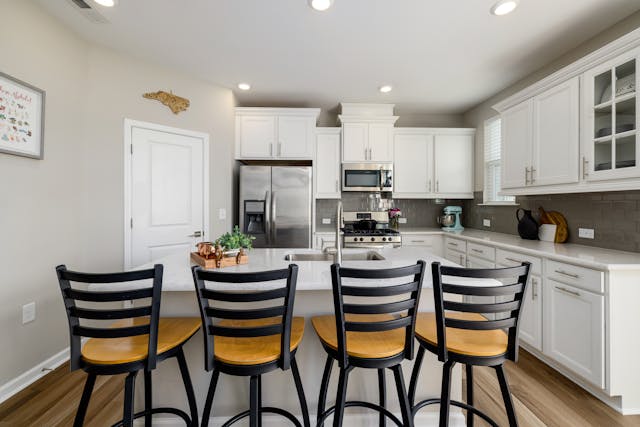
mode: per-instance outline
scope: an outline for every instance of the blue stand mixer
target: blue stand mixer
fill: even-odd
[[[446,206],[443,210],[444,215],[438,218],[439,222],[442,226],[442,230],[447,231],[459,232],[464,230],[464,228],[461,224],[462,207],[458,206]]]

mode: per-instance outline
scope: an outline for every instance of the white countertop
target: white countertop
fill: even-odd
[[[440,261],[443,265],[456,266],[458,265],[431,253],[426,248],[416,247],[376,249],[386,260],[372,261],[344,261],[341,266],[357,268],[369,268],[373,269],[399,267],[415,264],[419,260],[424,260],[427,264],[423,287],[432,288],[430,269],[431,262]],[[154,262],[164,266],[163,281],[163,291],[195,291],[191,270],[192,264],[188,253],[166,256]],[[286,255],[292,253],[318,253],[319,251],[308,249],[254,249],[249,252],[249,264],[223,268],[225,272],[254,272],[286,268],[291,263],[285,260]],[[315,291],[332,289],[330,271],[331,261],[294,261],[299,266],[297,285],[297,291]],[[242,284],[243,289],[250,290],[267,289],[274,285],[266,283]],[[134,283],[123,283],[118,285],[122,290],[145,286],[149,286],[150,281],[142,281]],[[103,290],[114,290],[114,284],[91,284],[90,289],[98,291]],[[238,290],[238,284],[230,284],[218,283],[214,287],[221,290]],[[480,285],[498,285],[497,282],[490,281],[480,282],[474,279],[473,283]],[[344,249],[343,253],[357,253],[368,252],[361,249]],[[137,267],[131,270],[150,268],[155,263],[149,263]],[[470,280],[458,279],[454,282],[469,284]]]
[[[515,251],[527,254],[551,259],[600,270],[640,270],[640,253],[621,251],[568,243],[559,244],[534,240],[525,240],[516,235],[471,229],[466,229],[461,232],[446,232],[436,228],[425,228],[408,227],[399,229],[402,234],[440,234],[482,244],[488,244],[502,249]]]

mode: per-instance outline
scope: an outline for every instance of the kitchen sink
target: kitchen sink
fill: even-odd
[[[285,255],[285,261],[289,261],[293,262],[298,261],[328,261],[333,262],[335,259],[334,255],[329,253],[293,253]],[[380,261],[386,259],[382,255],[374,251],[366,251],[368,252],[343,253],[342,257],[343,261]]]

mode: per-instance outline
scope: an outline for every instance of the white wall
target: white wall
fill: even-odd
[[[0,386],[68,346],[68,334],[65,316],[54,268],[60,262],[72,268],[104,271],[123,268],[123,121],[124,117],[209,133],[211,144],[211,227],[213,237],[231,228],[231,220],[217,221],[217,208],[227,208],[227,218],[233,217],[231,176],[234,128],[234,98],[231,91],[152,64],[145,63],[98,46],[89,45],[29,0],[1,0],[0,16],[8,17],[0,27],[0,70],[46,90],[45,160],[36,160],[0,154],[0,342],[4,343],[0,361]],[[191,109],[176,116],[160,103],[142,98],[142,92],[170,90],[191,100]],[[31,301],[37,302],[37,320],[27,325],[21,325],[21,306]]]
[[[475,151],[475,191],[483,191],[484,167],[484,121],[499,114],[491,106],[566,66],[640,26],[640,12],[636,12],[575,48],[521,80],[501,91],[464,114],[464,126],[477,128]]]

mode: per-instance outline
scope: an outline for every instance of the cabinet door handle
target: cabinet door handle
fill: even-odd
[[[534,174],[537,170],[532,166],[530,169],[530,184],[533,184],[535,181]]]
[[[369,148],[369,160],[372,160],[372,148]]]
[[[464,260],[464,256],[462,255],[460,255],[460,265],[465,265]]]
[[[529,185],[529,168],[527,167],[525,167],[525,185]]]
[[[436,193],[439,192],[439,180],[436,180],[436,184],[435,189],[436,189]]]
[[[339,181],[337,178],[335,181],[335,191],[338,192],[339,190]]]
[[[580,276],[576,274],[565,272],[567,271],[559,270],[555,270],[556,273],[573,278],[578,279]]]
[[[521,264],[524,262],[521,260],[519,260],[514,258],[506,257],[505,259],[509,261]]]
[[[368,160],[368,149],[366,148],[364,148],[364,154],[365,160]]]
[[[536,299],[538,296],[538,280],[534,278],[532,278],[532,301],[536,300]]]
[[[433,180],[429,179],[428,184],[428,192],[431,193],[432,187],[432,181]]]
[[[582,296],[581,295],[579,292],[575,291],[573,291],[564,287],[561,287],[555,286],[556,289],[567,294],[572,295],[578,297]]]
[[[583,173],[582,174],[583,179],[587,179],[585,178],[589,175],[588,171],[588,168],[589,160],[587,160],[586,156],[583,156],[582,161],[582,169]]]
[[[282,144],[280,141],[278,144],[278,156],[281,156],[282,154]]]

